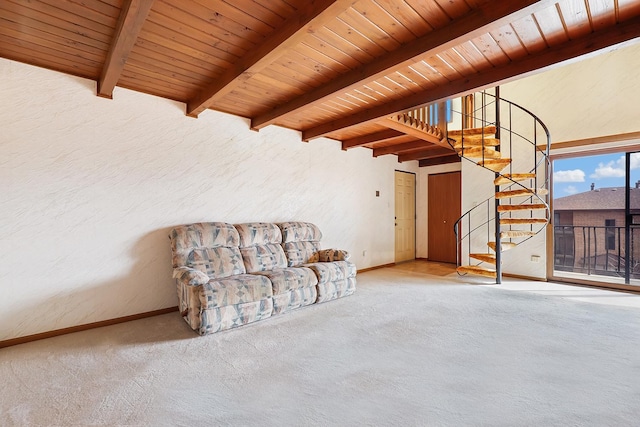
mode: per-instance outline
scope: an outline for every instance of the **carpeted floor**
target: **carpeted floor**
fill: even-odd
[[[427,274],[399,266],[360,274],[357,293],[351,297],[310,307],[235,330],[198,338],[175,313],[7,348],[0,351],[0,426],[56,425],[61,426],[109,425],[156,426],[341,426],[365,425],[450,426],[476,425],[505,426],[610,426],[637,425],[640,411],[640,309],[636,304],[640,296],[601,291],[598,304],[567,298],[565,293],[544,292],[546,284],[523,282],[506,287],[465,285],[453,275]],[[608,294],[633,302],[629,306],[606,304]]]

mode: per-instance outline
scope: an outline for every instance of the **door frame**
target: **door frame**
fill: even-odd
[[[395,209],[395,196],[396,198],[395,173],[398,172],[403,173],[410,174],[414,176],[414,190],[413,194],[414,202],[414,224],[413,237],[414,243],[413,260],[417,259],[416,258],[417,250],[417,184],[418,182],[417,177],[417,173],[395,169],[394,172],[394,263],[397,263],[395,256],[397,252],[395,247],[397,228],[395,225],[397,219]],[[411,260],[406,261],[400,261],[403,262],[407,262]]]

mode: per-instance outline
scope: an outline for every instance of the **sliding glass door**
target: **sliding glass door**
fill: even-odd
[[[640,285],[640,152],[618,152],[585,156],[566,156],[553,160],[553,277],[570,280],[599,282],[604,285]]]

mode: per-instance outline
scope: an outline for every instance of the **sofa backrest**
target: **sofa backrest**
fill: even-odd
[[[287,260],[287,266],[292,267],[308,263],[313,263],[319,261],[318,251],[320,250],[320,242],[322,234],[317,226],[311,223],[303,222],[286,222],[277,224],[282,233],[283,244],[282,244]]]
[[[239,246],[247,273],[253,273],[285,268],[287,265],[285,254],[281,245],[282,241],[282,235],[280,229],[276,224],[256,222],[252,223],[236,224],[235,227],[238,232],[240,240]]]
[[[221,222],[209,222],[189,224],[177,227],[170,231],[173,267],[187,266],[203,272],[213,279],[222,278],[233,275],[246,273],[239,247],[239,234],[233,225]]]

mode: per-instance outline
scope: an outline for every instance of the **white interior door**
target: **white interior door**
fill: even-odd
[[[416,220],[415,205],[415,174],[397,171],[395,173],[395,262],[401,262],[415,259],[415,224]]]

